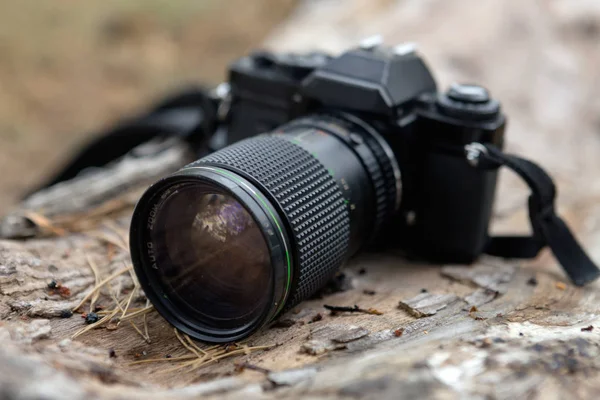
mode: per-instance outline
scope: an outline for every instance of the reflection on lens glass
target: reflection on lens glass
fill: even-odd
[[[228,328],[244,325],[261,315],[271,298],[271,276],[270,254],[260,229],[251,215],[237,200],[218,188],[199,183],[185,185],[173,193],[164,201],[157,211],[155,228],[152,233],[152,240],[159,258],[157,263],[158,271],[166,296],[175,304],[183,307],[204,323],[217,328]]]

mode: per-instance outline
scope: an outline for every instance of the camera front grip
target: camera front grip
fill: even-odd
[[[554,203],[556,195],[556,189],[553,180],[542,168],[530,161],[516,156],[504,153],[496,147],[490,144],[472,143],[465,146],[463,154],[472,167],[480,169],[494,169],[504,166],[508,167],[524,180],[532,192],[528,201],[529,215],[533,234],[529,236],[502,236],[490,237],[484,253],[504,258],[535,258],[543,247],[549,246],[558,261],[573,283],[578,286],[583,286],[597,279],[600,275],[600,270],[586,253],[562,218],[556,214]]]

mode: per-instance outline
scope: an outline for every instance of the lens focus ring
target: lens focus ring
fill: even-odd
[[[346,259],[350,235],[350,221],[349,212],[338,184],[319,161],[303,148],[281,137],[263,136],[242,141],[210,155],[188,166],[211,165],[219,166],[242,175],[264,189],[264,195],[275,202],[287,221],[294,237],[295,249],[295,270],[291,288],[288,293],[287,308],[292,307],[312,294],[326,283]]]

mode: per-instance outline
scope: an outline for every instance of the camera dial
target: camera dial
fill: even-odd
[[[436,104],[440,112],[448,116],[473,121],[481,121],[496,118],[500,112],[500,103],[496,100],[491,98],[487,89],[477,85],[467,84],[460,84],[454,83],[446,93],[438,95]]]

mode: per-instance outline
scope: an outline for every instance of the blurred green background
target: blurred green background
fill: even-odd
[[[261,43],[269,32],[292,11],[295,0],[126,0],[0,0],[0,172],[0,213],[5,212],[27,188],[52,172],[79,145],[84,143],[88,135],[137,110],[142,109],[165,94],[189,82],[217,83],[224,78],[225,67],[229,61]]]

